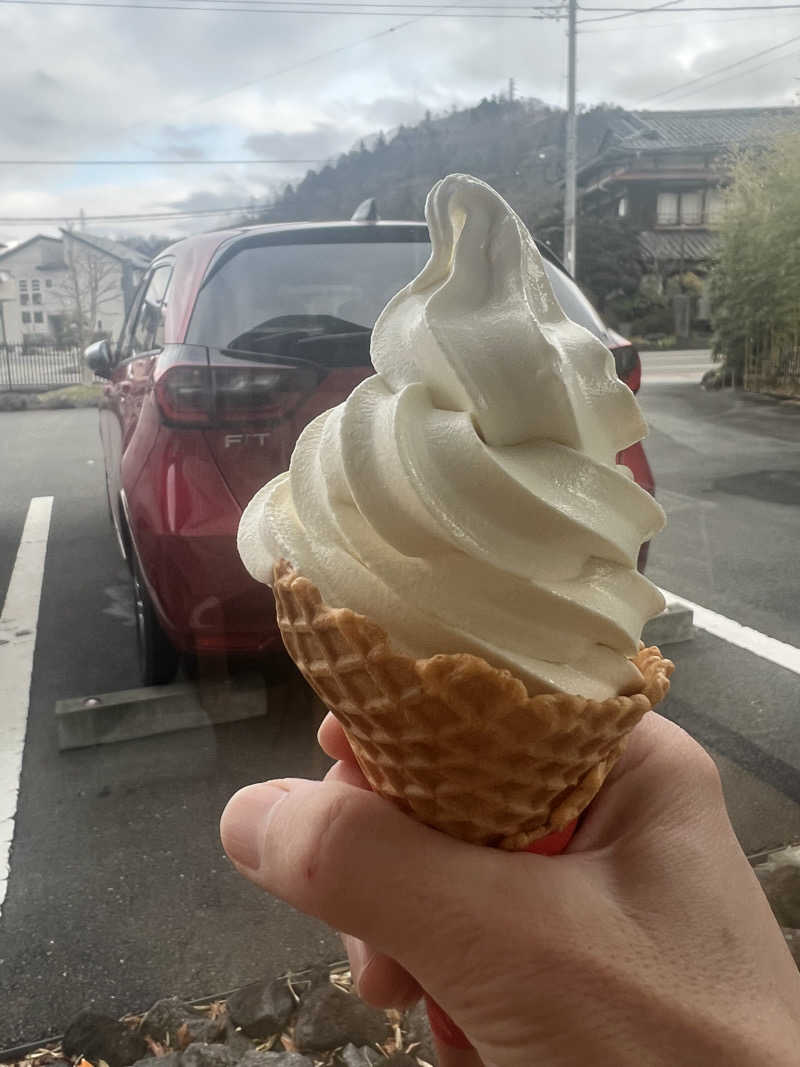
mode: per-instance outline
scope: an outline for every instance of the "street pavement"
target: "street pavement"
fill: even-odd
[[[693,384],[699,382],[706,371],[714,367],[709,349],[701,350],[653,351],[643,351],[641,354],[643,377],[649,385],[674,384]]]
[[[56,700],[136,686],[135,642],[126,572],[108,525],[96,417],[93,410],[9,413],[0,417],[0,500],[0,600],[5,595],[31,497],[53,496],[8,890],[0,919],[0,1048],[61,1030],[71,1014],[87,1004],[119,1015],[173,993],[195,997],[226,990],[262,975],[338,956],[342,952],[332,931],[254,890],[231,870],[217,841],[217,818],[227,798],[241,785],[275,775],[320,776],[328,765],[315,746],[313,709],[301,701],[255,720],[59,754],[53,712]],[[649,576],[667,590],[790,645],[800,646],[796,537],[800,505],[800,407],[746,398],[728,390],[707,394],[697,386],[709,356],[698,352],[646,354],[640,400],[652,431],[646,446],[670,525],[651,546]],[[665,711],[710,749],[720,765],[734,828],[748,853],[800,839],[800,740],[797,674],[700,630],[694,640],[668,650],[678,666]]]

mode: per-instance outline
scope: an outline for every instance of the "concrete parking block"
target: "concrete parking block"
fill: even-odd
[[[642,639],[646,646],[656,645],[662,648],[671,644],[692,640],[695,634],[692,609],[676,602],[670,602],[662,613],[649,621],[644,627]]]
[[[222,724],[262,716],[267,713],[269,698],[263,678],[256,672],[212,682],[185,683],[139,688],[58,701],[55,708],[59,750],[64,750],[136,739],[175,731]]]

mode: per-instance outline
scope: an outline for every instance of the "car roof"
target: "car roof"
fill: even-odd
[[[233,227],[191,235],[172,244],[154,258],[152,266],[168,263],[173,265],[173,275],[165,316],[165,337],[178,343],[184,340],[197,293],[212,264],[220,264],[222,254],[227,258],[239,248],[250,244],[293,243],[285,239],[292,236],[305,235],[332,238],[339,234],[351,242],[360,230],[366,241],[380,242],[400,233],[418,230],[427,236],[427,224],[421,220],[378,220],[372,221],[330,220],[275,223]],[[566,270],[547,245],[537,241],[537,246],[543,255],[561,269]]]

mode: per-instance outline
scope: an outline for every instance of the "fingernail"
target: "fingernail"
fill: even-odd
[[[277,803],[288,795],[288,786],[279,782],[269,782],[247,787],[239,791],[231,798],[223,812],[220,823],[220,833],[223,846],[231,860],[238,865],[254,871],[260,867],[263,838],[266,819]]]

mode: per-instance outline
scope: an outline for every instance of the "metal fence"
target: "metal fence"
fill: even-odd
[[[751,345],[747,346],[744,370],[744,384],[746,389],[750,391],[788,397],[800,397],[800,337],[794,335],[771,335],[759,349]]]
[[[59,386],[99,381],[85,365],[82,351],[76,347],[59,349],[51,346],[35,346],[0,344],[0,391],[32,391]]]

